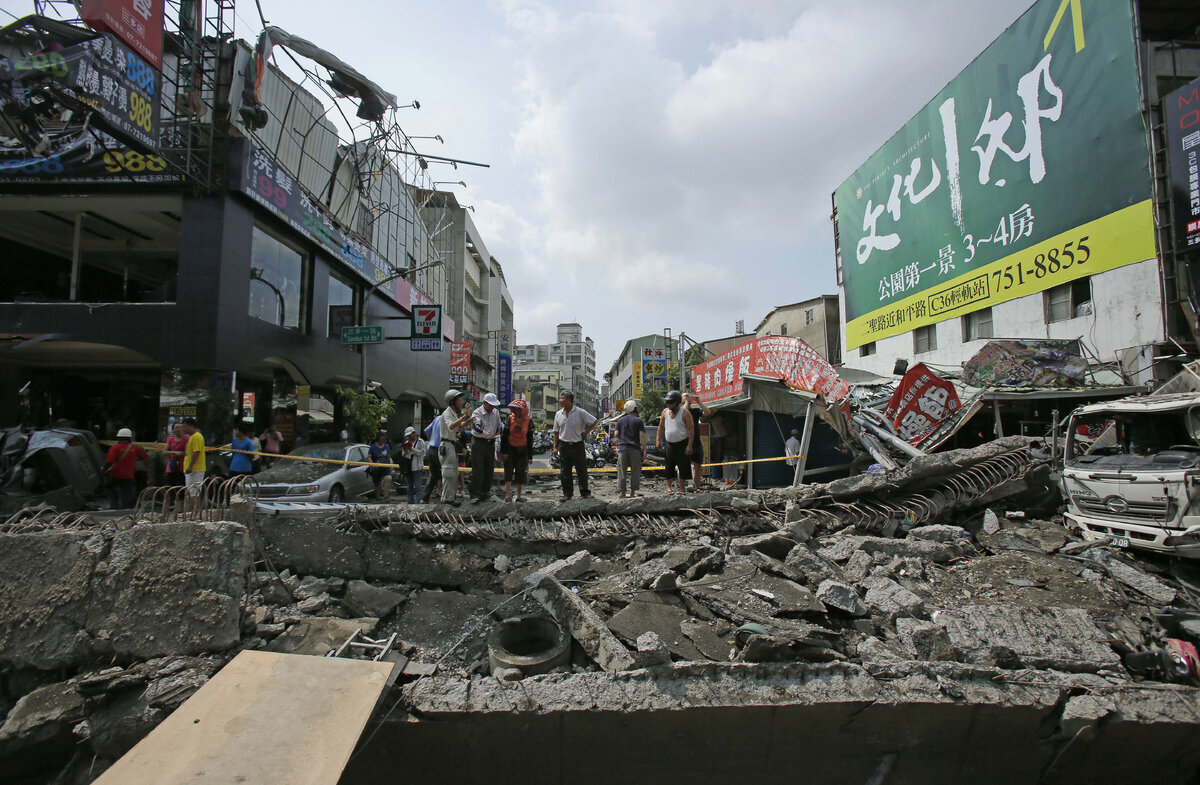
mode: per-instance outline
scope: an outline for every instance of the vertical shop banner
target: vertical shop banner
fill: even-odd
[[[1156,256],[1147,134],[1143,119],[1131,4],[1126,0],[1039,0],[835,191],[835,198],[848,349]]]
[[[818,394],[829,401],[840,402],[849,394],[849,385],[839,377],[834,368],[814,349],[799,338],[784,336],[770,336],[751,340],[693,368],[690,388],[706,402],[739,395],[743,388],[743,377],[748,374],[779,379],[794,388]]]
[[[919,363],[907,372],[896,389],[884,412],[884,417],[891,421],[899,436],[915,446],[919,446],[935,432],[940,425],[961,409],[961,400],[952,384],[942,379],[923,364]]]
[[[156,70],[162,70],[162,46],[164,22],[164,0],[82,0],[79,13],[84,22],[94,30],[111,33],[117,36],[132,48]]]
[[[635,396],[640,395],[641,390],[654,389],[665,389],[667,382],[667,351],[661,347],[646,347],[641,350],[641,382]]]
[[[472,346],[471,342],[455,342],[451,344],[450,369],[450,385],[464,385],[469,382],[471,369],[470,359]]]
[[[512,399],[512,360],[511,356],[513,340],[513,335],[508,332],[500,332],[498,336],[497,353],[497,393],[501,403],[507,405]]]
[[[1200,78],[1173,92],[1164,99],[1162,107],[1165,120],[1165,130],[1169,167],[1169,185],[1173,213],[1175,250],[1181,252],[1200,245]]]

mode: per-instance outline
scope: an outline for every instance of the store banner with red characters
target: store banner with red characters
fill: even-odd
[[[736,396],[742,392],[744,375],[749,374],[780,379],[791,387],[819,394],[829,401],[841,401],[849,394],[849,385],[840,378],[828,361],[801,339],[787,336],[772,336],[750,340],[692,369],[690,387],[705,402]]]
[[[884,412],[884,416],[893,424],[899,436],[914,446],[918,446],[930,437],[940,425],[961,409],[961,401],[955,389],[949,382],[942,379],[923,364],[917,364],[905,374]]]
[[[461,385],[469,383],[471,368],[471,342],[455,342],[451,345],[450,368],[450,383],[454,385]]]
[[[82,0],[80,11],[83,21],[94,30],[113,33],[137,52],[156,70],[162,70],[162,61],[164,14],[164,0]]]

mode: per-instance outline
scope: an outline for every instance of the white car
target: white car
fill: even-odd
[[[253,476],[249,481],[255,488],[259,499],[277,499],[291,501],[322,501],[339,502],[357,499],[373,491],[373,481],[366,466],[349,466],[326,461],[368,462],[368,444],[355,444],[328,443],[301,446],[288,455],[324,459],[320,461],[278,459],[275,464]]]

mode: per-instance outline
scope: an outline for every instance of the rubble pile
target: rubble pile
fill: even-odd
[[[839,733],[858,734],[872,754],[842,764],[868,779],[879,756],[900,754],[897,771],[943,727],[968,725],[1026,739],[1041,777],[1049,763],[1093,754],[1107,734],[1155,732],[1177,749],[1200,748],[1200,690],[1155,667],[1131,668],[1126,655],[1160,652],[1168,638],[1162,607],[1196,608],[1195,570],[1165,560],[1135,559],[1103,542],[1081,542],[1050,509],[1038,510],[1045,490],[1025,441],[913,460],[900,472],[767,492],[741,491],[643,499],[480,505],[461,510],[380,505],[323,516],[261,515],[245,523],[146,523],[0,534],[0,765],[28,782],[89,782],[242,648],[322,656],[360,635],[388,641],[386,657],[401,669],[387,712],[353,766],[380,766],[416,726],[434,722],[438,743],[423,734],[411,766],[448,766],[462,757],[438,752],[483,736],[509,740],[508,722],[535,723],[541,716],[669,715],[644,728],[645,739],[698,733],[690,713],[751,712],[728,720],[733,736],[757,727],[766,735],[743,740],[746,755],[768,735],[756,710],[772,710],[780,725],[839,722],[796,747],[817,755]],[[556,649],[548,666],[531,642],[510,636],[509,651],[497,652],[496,629],[548,629],[563,633],[539,638]],[[1186,638],[1199,620],[1179,610],[1171,636]],[[1178,767],[1197,766],[1196,755],[1179,754]],[[928,728],[905,736],[895,724]]]

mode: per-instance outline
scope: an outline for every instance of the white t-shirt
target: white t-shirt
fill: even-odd
[[[801,445],[800,441],[795,436],[791,436],[785,443],[785,447],[786,455],[789,456],[785,462],[789,466],[795,467],[798,464]]]

